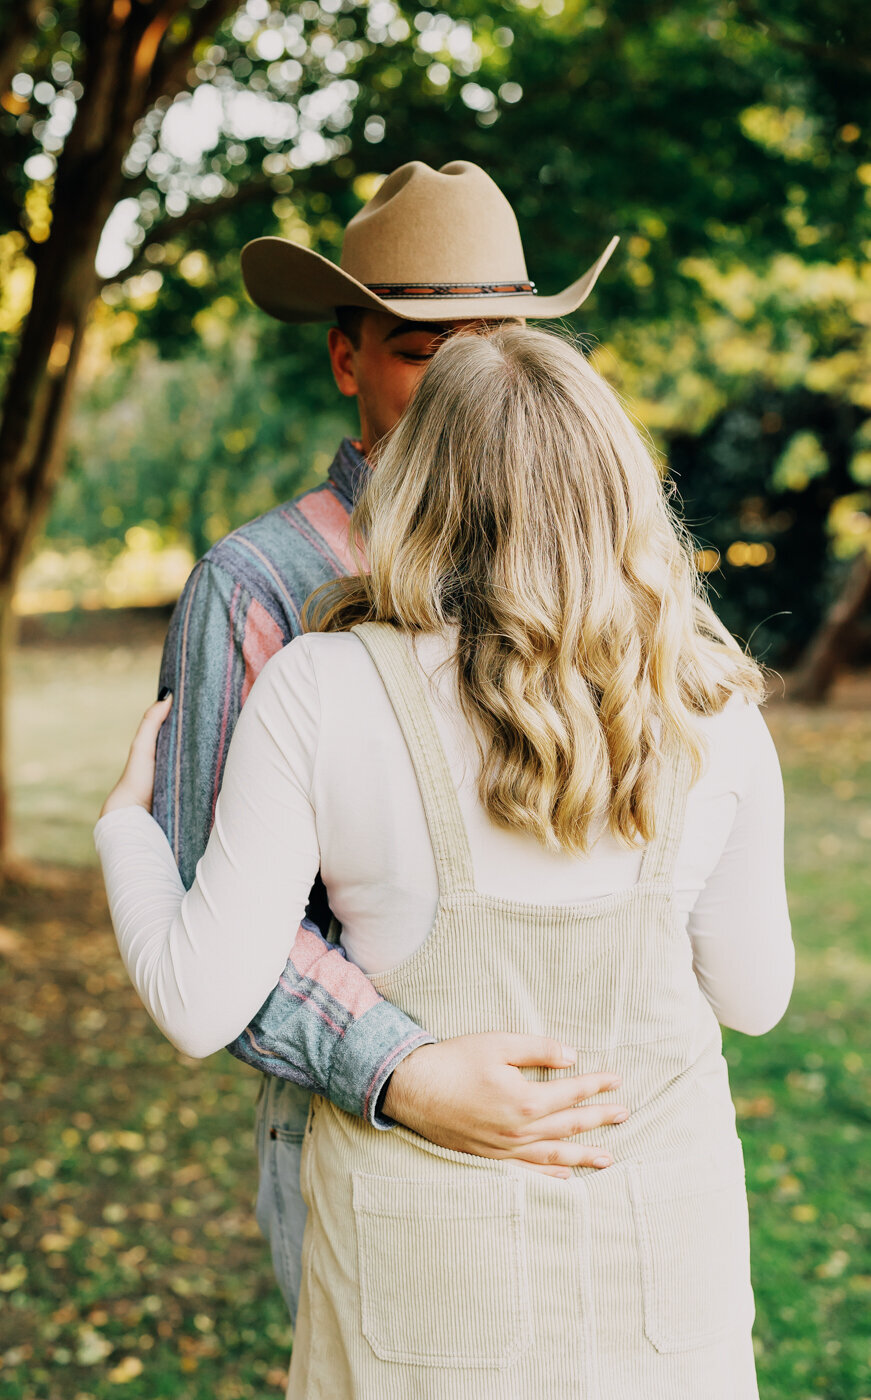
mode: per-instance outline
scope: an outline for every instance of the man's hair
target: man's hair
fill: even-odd
[[[335,310],[336,323],[338,327],[347,337],[355,349],[359,348],[361,338],[362,320],[366,313],[366,308],[354,306],[337,306]]]
[[[347,337],[355,349],[359,348],[361,341],[362,323],[368,309],[363,307],[345,305],[336,307],[335,312],[336,323],[338,327]],[[495,318],[492,322],[492,329],[497,329],[503,325],[520,324],[517,317]]]

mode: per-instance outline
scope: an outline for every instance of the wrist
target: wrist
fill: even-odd
[[[110,814],[121,812],[142,811],[150,816],[151,812],[149,807],[131,796],[124,797],[120,794],[113,793],[106,798],[99,812],[98,822]]]
[[[428,1050],[432,1050],[433,1046],[429,1043],[418,1047],[405,1056],[396,1066],[385,1082],[383,1094],[379,1097],[380,1111],[384,1116],[407,1126],[419,1093],[423,1064],[422,1055]]]
[[[104,802],[99,815],[101,819],[110,812],[133,807],[139,807],[150,814],[151,808],[149,804],[121,789],[112,791]]]
[[[386,1110],[385,1106],[389,1089],[392,1079],[392,1073],[387,1078],[382,1086],[377,1098],[373,1115],[376,1121],[390,1119],[391,1115]]]

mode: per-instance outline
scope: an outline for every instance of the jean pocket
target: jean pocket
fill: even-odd
[[[715,1344],[739,1328],[751,1328],[755,1315],[755,1302],[751,1283],[749,1221],[743,1153],[739,1139],[720,1158],[671,1160],[624,1164],[631,1194],[640,1265],[645,1334],[656,1350],[663,1353],[688,1351]]]
[[[379,1359],[416,1365],[505,1368],[517,1360],[532,1344],[527,1273],[523,1182],[474,1171],[465,1181],[411,1180],[353,1172],[353,1206],[357,1239],[362,1332]]]

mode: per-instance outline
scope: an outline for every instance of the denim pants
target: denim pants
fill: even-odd
[[[259,1167],[259,1183],[256,1207],[256,1218],[261,1231],[270,1246],[274,1271],[292,1321],[295,1323],[300,1290],[302,1242],[308,1210],[300,1191],[300,1159],[311,1097],[310,1092],[287,1080],[264,1075],[257,1102],[256,1115],[256,1137]]]

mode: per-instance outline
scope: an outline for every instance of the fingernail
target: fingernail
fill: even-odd
[[[563,1045],[562,1048],[562,1053],[564,1058],[571,1061],[576,1061],[577,1057],[577,1051],[574,1047]]]
[[[160,690],[157,698],[160,703],[167,698],[171,693],[170,687],[162,686]]]
[[[628,1110],[624,1109],[614,1113],[612,1121],[619,1122],[626,1120],[629,1117]]]
[[[605,1167],[612,1164],[612,1159],[605,1156],[595,1158],[593,1165],[597,1167]]]

